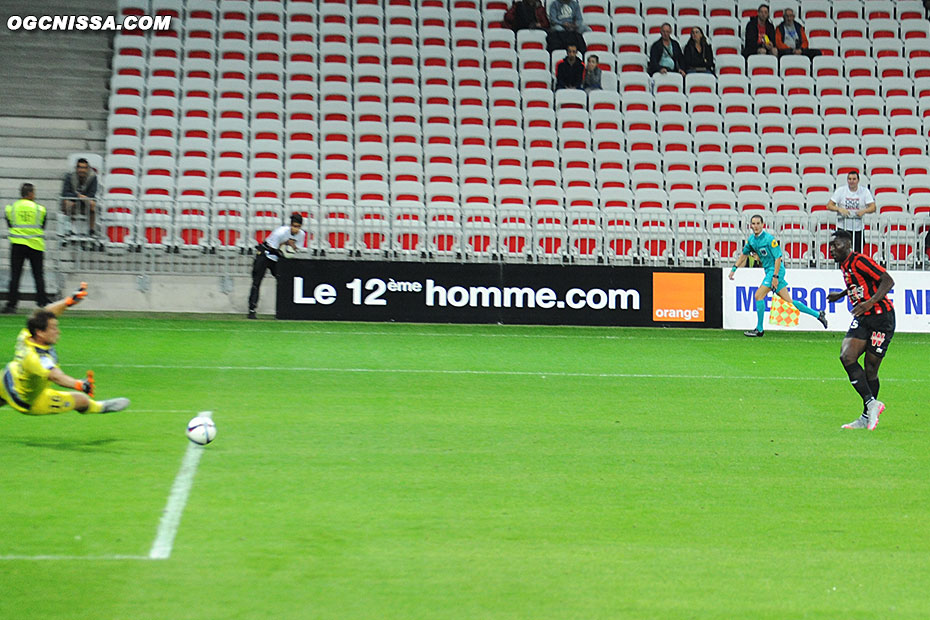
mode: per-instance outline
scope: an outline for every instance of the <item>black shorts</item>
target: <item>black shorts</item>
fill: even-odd
[[[854,318],[846,334],[847,338],[865,340],[867,344],[867,350],[877,356],[884,357],[885,354],[894,334],[896,322],[894,310],[880,314],[872,314]]]

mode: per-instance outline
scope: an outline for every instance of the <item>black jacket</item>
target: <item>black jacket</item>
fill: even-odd
[[[650,48],[650,56],[648,68],[649,75],[652,75],[660,71],[662,67],[659,63],[663,55],[664,46],[660,37]],[[682,69],[683,57],[682,49],[679,44],[675,39],[671,39],[672,55],[675,65],[673,70],[677,71]]]
[[[745,29],[745,36],[743,54],[747,58],[750,56],[758,53],[759,46],[758,39],[759,36],[758,21],[757,17],[752,17],[747,25]],[[766,33],[773,47],[775,44],[775,28],[770,19],[766,24]]]
[[[714,72],[715,65],[712,47],[708,41],[704,39],[702,52],[698,51],[692,39],[690,38],[683,51],[683,57],[682,68],[686,71],[693,69],[708,70],[706,71]]]
[[[556,69],[556,89],[565,88],[579,88],[582,84],[584,73],[584,63],[580,58],[576,58],[575,63],[569,63],[566,58],[558,62]]]

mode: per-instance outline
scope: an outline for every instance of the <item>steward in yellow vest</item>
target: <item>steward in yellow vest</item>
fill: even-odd
[[[7,313],[15,312],[19,297],[19,283],[24,262],[28,259],[32,270],[36,288],[36,302],[40,307],[47,305],[50,301],[46,295],[43,268],[43,259],[45,247],[44,230],[47,212],[45,207],[34,202],[35,189],[32,184],[26,183],[21,186],[21,199],[6,207],[5,214],[9,229],[8,236],[11,246],[11,271],[7,305],[2,312]]]

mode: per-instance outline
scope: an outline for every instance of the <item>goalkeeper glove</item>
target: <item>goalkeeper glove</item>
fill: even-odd
[[[75,389],[85,393],[89,396],[93,397],[95,387],[94,374],[92,370],[87,371],[87,377],[83,380],[77,380],[75,383]]]
[[[66,298],[66,306],[70,307],[78,303],[83,300],[83,298],[87,296],[87,282],[81,282],[79,289],[74,293],[70,297]]]

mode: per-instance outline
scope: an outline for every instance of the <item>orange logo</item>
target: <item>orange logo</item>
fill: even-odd
[[[704,273],[671,273],[653,272],[653,322],[703,322],[705,318]]]

